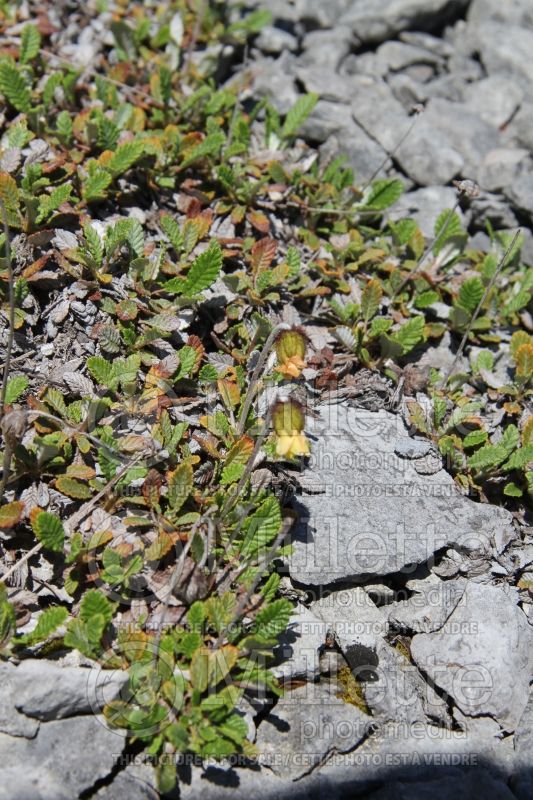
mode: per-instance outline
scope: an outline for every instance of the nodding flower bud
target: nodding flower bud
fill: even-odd
[[[298,378],[305,365],[305,359],[307,340],[304,332],[300,328],[296,327],[289,330],[281,331],[275,342],[275,348],[278,361],[278,371],[289,377]]]
[[[301,455],[309,455],[309,443],[303,432],[305,424],[305,416],[302,405],[294,400],[277,401],[272,410],[272,418],[276,441],[276,454],[289,458]]]

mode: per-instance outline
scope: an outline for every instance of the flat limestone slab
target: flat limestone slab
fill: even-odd
[[[302,477],[304,492],[293,501],[300,518],[293,535],[294,552],[288,559],[291,578],[305,585],[326,585],[340,581],[364,579],[401,572],[408,575],[421,563],[432,560],[437,551],[451,547],[466,552],[489,553],[494,536],[511,527],[512,517],[505,509],[472,501],[460,494],[451,476],[443,469],[432,475],[420,475],[415,468],[416,461],[399,457],[395,452],[395,443],[409,434],[401,417],[386,411],[373,412],[338,404],[318,406],[319,419],[309,419],[307,427],[312,449],[309,466]]]

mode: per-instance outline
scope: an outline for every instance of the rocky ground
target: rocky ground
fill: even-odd
[[[276,652],[275,673],[289,689],[274,707],[260,702],[242,707],[260,754],[259,763],[182,763],[178,787],[168,798],[368,798],[529,800],[533,795],[533,602],[517,583],[533,576],[533,532],[526,513],[477,502],[460,492],[432,441],[413,433],[405,398],[392,398],[391,384],[384,380],[365,396],[354,391],[316,406],[308,430],[313,452],[305,470],[286,470],[295,491],[290,502],[298,516],[292,553],[281,568],[283,593],[296,603],[292,618]],[[487,220],[496,228],[524,231],[524,261],[533,263],[533,66],[533,8],[529,0],[346,0],[263,1],[274,19],[255,39],[241,68],[250,77],[241,101],[266,95],[283,114],[304,91],[321,96],[300,134],[325,159],[342,152],[362,183],[378,176],[400,177],[408,189],[392,212],[398,219],[409,214],[430,238],[437,215],[457,201],[453,180],[475,180],[481,189],[477,197],[461,199],[460,214],[475,247],[488,248]],[[157,798],[152,770],[99,715],[102,699],[122,690],[119,675],[106,676],[72,654],[60,661],[28,660],[0,665],[0,797],[9,800]],[[447,340],[424,356],[427,365],[445,370],[454,358]],[[427,400],[423,387],[415,396],[422,407]]]

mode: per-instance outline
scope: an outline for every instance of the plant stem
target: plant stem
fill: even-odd
[[[248,414],[256,392],[257,384],[272,346],[278,334],[284,330],[289,330],[291,326],[286,323],[281,323],[274,327],[266,341],[251,378],[247,393],[239,416],[238,431],[239,437],[243,434]]]
[[[5,360],[3,368],[2,386],[0,392],[0,409],[3,416],[5,409],[5,401],[10,368],[14,336],[15,311],[14,282],[11,253],[7,213],[4,203],[0,199],[0,209],[4,229],[5,239],[6,261],[8,284],[8,295],[9,309],[8,326],[9,324]]]

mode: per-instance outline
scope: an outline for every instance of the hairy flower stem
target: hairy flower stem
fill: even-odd
[[[241,493],[252,471],[256,459],[260,449],[268,433],[273,408],[269,408],[265,417],[262,430],[257,437],[255,441],[253,450],[248,460],[244,471],[234,491],[229,496],[220,513],[222,520],[228,514],[235,504]]]
[[[290,325],[286,323],[281,323],[274,327],[266,341],[262,351],[252,375],[239,418],[238,427],[237,431],[239,436],[243,435],[249,411],[257,390],[259,379],[263,371],[268,356],[278,334],[282,331],[290,329]]]
[[[463,336],[453,361],[446,373],[440,384],[439,389],[443,389],[450,378],[462,353],[473,325],[493,286],[506,261],[513,249],[521,231],[518,228],[511,242],[502,256],[495,271],[490,280],[470,320],[466,330]]]
[[[2,217],[5,239],[6,262],[8,285],[8,302],[9,306],[8,325],[8,334],[5,360],[3,370],[2,384],[0,392],[0,408],[2,415],[5,413],[5,401],[10,368],[14,336],[15,312],[14,281],[8,223],[7,214],[4,203],[0,199],[0,212]]]

